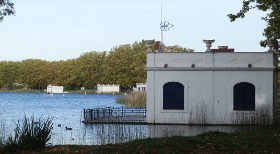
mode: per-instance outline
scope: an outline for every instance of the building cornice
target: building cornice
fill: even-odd
[[[277,68],[273,67],[257,67],[253,68],[239,67],[197,67],[193,68],[187,67],[170,67],[166,68],[162,67],[146,67],[146,70],[149,71],[273,71]]]

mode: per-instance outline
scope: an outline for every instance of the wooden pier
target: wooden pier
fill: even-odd
[[[84,118],[83,123],[88,124],[146,124],[146,108],[125,108],[127,107],[113,108],[110,107],[106,108],[102,108],[88,109],[84,109],[83,112],[83,116]]]

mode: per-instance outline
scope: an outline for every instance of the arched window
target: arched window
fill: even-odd
[[[177,82],[169,82],[165,84],[164,83],[163,90],[163,109],[166,110],[184,110],[184,87],[181,83]]]
[[[256,110],[255,109],[255,86],[253,84],[245,82],[243,82],[236,84],[234,87],[234,105],[233,110],[250,111]]]

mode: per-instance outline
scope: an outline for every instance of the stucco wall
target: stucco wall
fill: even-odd
[[[273,89],[273,72],[274,68],[273,63],[273,53],[185,53],[148,53],[147,58],[147,121],[150,123],[157,123],[210,124],[229,124],[236,123],[237,120],[240,121],[240,116],[244,122],[244,117],[257,113],[265,107],[269,117],[272,119]],[[240,82],[247,82],[252,83],[255,87],[255,97],[256,111],[233,111],[233,86]],[[163,85],[168,82],[181,82],[184,86],[184,110],[163,110]],[[248,68],[248,64],[252,64],[252,68]],[[167,68],[162,67],[166,64],[168,64]],[[194,68],[189,67],[193,64],[195,64]]]
[[[144,92],[145,92],[147,88],[147,84],[145,83],[136,83],[136,87],[133,87],[133,91]]]
[[[119,85],[108,85],[98,84],[97,87],[97,93],[108,93],[119,92],[120,90],[120,89]]]
[[[238,68],[242,67],[247,68],[248,64],[252,64],[253,68],[273,68],[273,53],[255,52],[250,53],[246,52],[224,53],[194,53],[147,53],[147,69],[155,67],[162,67],[166,64],[168,64],[169,68],[190,68],[194,63],[196,68],[221,68],[225,67],[230,68]]]
[[[63,86],[53,86],[49,85],[48,87],[47,85],[47,93],[63,93]]]

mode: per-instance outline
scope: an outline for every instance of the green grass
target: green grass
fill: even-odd
[[[280,129],[265,127],[257,129],[251,129],[247,131],[238,133],[229,133],[211,132],[196,136],[192,137],[177,137],[148,139],[136,140],[128,143],[120,144],[115,144],[99,146],[78,146],[72,145],[60,146],[48,147],[44,149],[37,151],[25,151],[25,153],[229,153],[280,153]]]
[[[21,93],[42,93],[43,91],[42,90],[28,89],[16,89],[12,90],[6,89],[0,89],[0,92],[6,92]]]
[[[95,94],[96,90],[91,89],[93,90],[89,89],[86,89],[88,90],[73,90],[67,91],[68,93],[81,94]]]
[[[131,92],[126,95],[122,95],[117,98],[116,102],[119,104],[123,104],[130,107],[146,107],[146,92]]]

